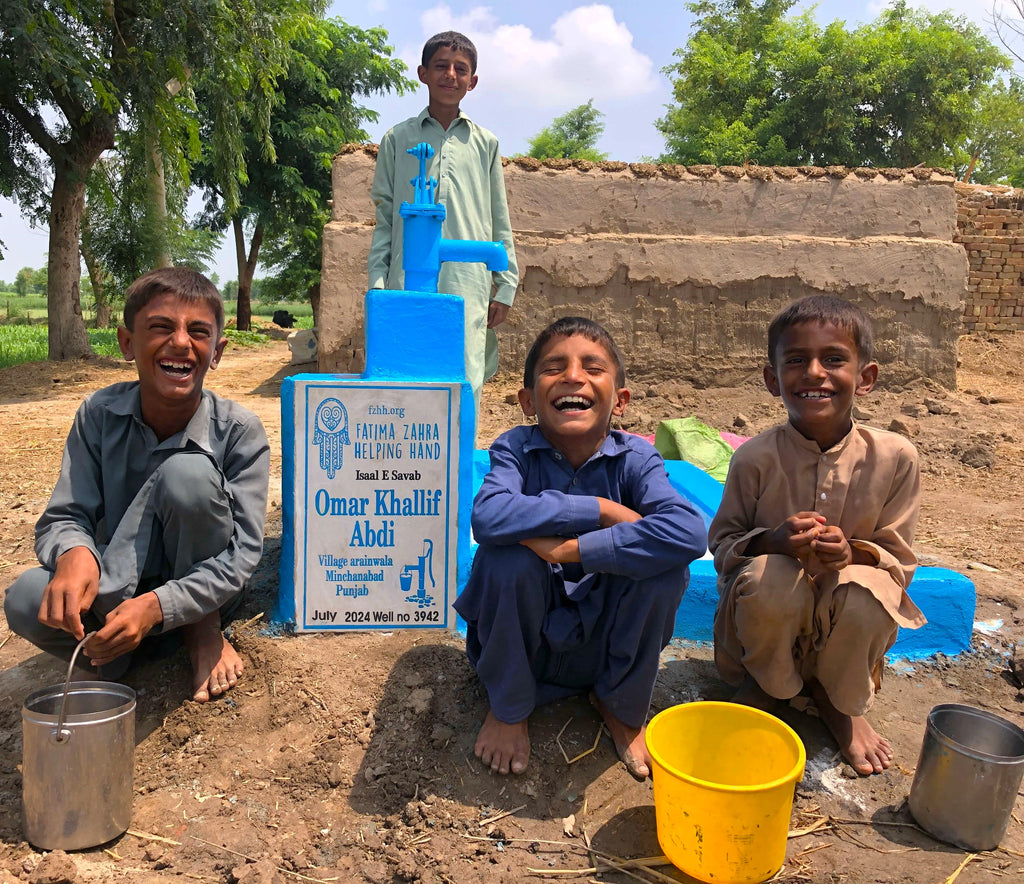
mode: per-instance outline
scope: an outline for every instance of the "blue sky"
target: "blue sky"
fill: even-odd
[[[684,0],[608,0],[586,3],[557,0],[527,0],[501,5],[459,0],[437,3],[407,0],[333,0],[328,13],[362,27],[383,26],[397,55],[405,61],[413,78],[423,42],[433,33],[448,29],[463,31],[476,43],[480,56],[478,87],[463,102],[464,111],[498,135],[504,155],[525,152],[530,138],[557,116],[590,99],[604,115],[605,132],[597,147],[615,160],[634,161],[659,154],[665,146],[654,125],[671,99],[670,83],[661,69],[672,62],[674,50],[686,44],[692,21]],[[0,198],[0,238],[5,244],[5,258],[0,263],[0,279],[11,281],[21,267],[45,264],[48,234],[44,228],[30,229],[14,204]],[[371,96],[364,104],[380,113],[379,122],[365,126],[374,142],[395,122],[419,112],[426,100],[423,87],[403,97]],[[852,25],[875,18],[886,4],[877,0],[823,0],[817,4],[800,3],[796,9],[816,8],[815,15],[822,24],[839,18]],[[948,9],[975,22],[995,40],[991,26],[992,6],[988,0],[910,0],[910,5],[934,11]],[[233,247],[226,242],[213,267],[224,281],[235,278]]]

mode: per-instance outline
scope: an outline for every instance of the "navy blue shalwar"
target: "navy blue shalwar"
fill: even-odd
[[[487,690],[492,713],[501,721],[511,724],[526,719],[537,705],[590,689],[627,726],[640,728],[646,721],[662,650],[671,639],[676,611],[689,579],[688,563],[704,554],[708,537],[702,517],[669,483],[662,457],[651,444],[636,436],[611,430],[596,453],[577,470],[546,440],[537,426],[521,426],[501,435],[490,448],[491,466],[473,505],[472,528],[479,545],[469,580],[454,606],[467,623],[467,654]],[[563,565],[547,563],[519,541],[540,536],[577,537],[582,562]],[[640,521],[600,528],[598,496],[613,500],[641,514]]]

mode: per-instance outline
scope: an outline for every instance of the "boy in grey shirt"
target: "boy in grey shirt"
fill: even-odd
[[[217,288],[201,274],[186,268],[162,268],[147,273],[129,287],[118,342],[126,360],[135,361],[139,380],[115,384],[90,395],[80,406],[65,447],[60,475],[47,507],[36,526],[36,552],[42,567],[24,572],[6,592],[5,611],[10,628],[44,650],[68,659],[76,644],[92,631],[82,650],[109,678],[123,674],[145,636],[180,629],[193,665],[193,698],[202,703],[234,686],[244,665],[221,631],[221,614],[234,606],[261,556],[269,477],[269,445],[260,419],[243,407],[202,388],[207,370],[217,367],[225,345],[223,304]]]

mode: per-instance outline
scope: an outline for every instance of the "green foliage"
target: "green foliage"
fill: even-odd
[[[48,331],[45,324],[0,324],[0,369],[27,362],[46,360],[48,345]],[[90,329],[88,333],[91,346],[98,355],[117,358],[121,355],[117,342],[115,329]]]
[[[291,43],[323,12],[324,0],[173,0],[11,0],[0,4],[0,193],[14,197],[30,217],[43,219],[54,202],[50,236],[51,263],[60,271],[52,280],[51,301],[59,313],[51,318],[60,340],[57,356],[79,355],[86,344],[73,290],[78,276],[67,273],[78,250],[83,185],[99,155],[115,146],[115,133],[123,129],[150,135],[150,146],[186,177],[188,164],[199,156],[200,126],[192,83],[209,84],[204,112],[212,119],[205,134],[225,205],[233,212],[239,205],[239,184],[248,180],[243,136],[254,140],[263,159],[275,156],[268,124],[277,80],[286,70]],[[238,108],[244,104],[249,109],[243,124]]]
[[[23,297],[28,295],[32,288],[33,279],[35,275],[35,271],[29,267],[24,267],[17,272],[14,284],[14,290],[16,294]]]
[[[131,282],[159,263],[160,249],[166,248],[172,263],[204,270],[212,259],[222,235],[211,230],[191,227],[186,220],[187,187],[176,168],[167,163],[165,171],[167,217],[157,230],[148,205],[149,195],[143,142],[127,133],[118,137],[118,153],[100,159],[92,169],[87,186],[87,200],[82,233],[82,251],[88,265],[92,261],[102,277],[105,300],[109,303],[121,303],[126,289]]]
[[[254,240],[262,243],[265,264],[276,271],[266,283],[281,297],[287,292],[305,293],[319,282],[322,230],[329,217],[332,158],[342,143],[367,140],[363,122],[377,120],[377,114],[357,100],[361,97],[393,90],[400,94],[412,85],[404,76],[405,64],[391,57],[386,32],[382,28],[360,29],[337,19],[312,21],[294,36],[288,48],[285,69],[277,81],[266,119],[274,152],[268,155],[247,122],[260,109],[253,101],[242,101],[237,108],[243,133],[247,175],[239,190],[240,206],[236,209],[225,199],[222,172],[204,160],[194,174],[206,191],[206,220],[215,228],[236,217]],[[220,84],[211,81],[197,96],[201,107],[214,98]]]
[[[528,156],[539,159],[560,158],[582,159],[598,162],[607,159],[607,154],[596,151],[596,145],[605,127],[601,119],[604,115],[594,107],[592,98],[586,104],[580,105],[555,119],[550,126],[543,128],[529,143]]]
[[[1024,81],[1012,75],[1007,83],[997,82],[981,99],[973,127],[965,144],[955,149],[953,167],[961,179],[985,183],[1006,181],[1019,187],[1024,167],[1024,144],[1021,137],[1024,132]]]
[[[977,130],[981,109],[1009,60],[973,25],[947,12],[934,14],[908,9],[905,0],[895,0],[875,21],[849,32],[840,20],[821,28],[810,12],[786,17],[796,0],[705,0],[687,5],[696,17],[692,35],[665,72],[673,79],[674,102],[657,125],[667,141],[663,160],[686,163],[889,166],[954,166]]]
[[[229,328],[224,330],[224,334],[231,345],[241,348],[249,348],[262,345],[268,343],[269,339],[267,335],[254,331],[243,331]]]

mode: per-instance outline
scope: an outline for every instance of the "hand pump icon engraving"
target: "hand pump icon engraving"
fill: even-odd
[[[400,575],[400,584],[402,592],[409,592],[412,587],[412,578],[414,573],[418,574],[417,592],[407,597],[404,601],[416,603],[419,608],[427,607],[433,604],[433,596],[426,594],[426,579],[429,575],[430,588],[434,589],[436,585],[432,573],[432,563],[433,543],[431,539],[424,537],[423,554],[418,557],[418,565],[408,564],[404,565]]]

